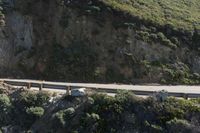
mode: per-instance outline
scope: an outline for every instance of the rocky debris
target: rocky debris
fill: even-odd
[[[76,97],[81,96],[85,96],[86,94],[86,88],[76,88],[71,91],[71,95]]]

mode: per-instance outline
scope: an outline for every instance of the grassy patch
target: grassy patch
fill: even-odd
[[[126,12],[141,19],[147,20],[151,22],[156,23],[160,25],[171,25],[175,28],[185,29],[192,30],[195,28],[200,30],[200,4],[198,0],[147,0],[128,0],[124,1],[120,0],[102,0],[104,3],[110,6],[115,9]]]

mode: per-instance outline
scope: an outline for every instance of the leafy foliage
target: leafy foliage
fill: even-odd
[[[103,0],[104,3],[108,5],[117,10],[120,10],[128,13],[132,15],[151,22],[156,23],[160,25],[171,25],[177,28],[193,29],[195,28],[200,29],[200,20],[199,13],[200,5],[198,0],[186,0],[182,1],[178,0],[147,0],[149,1],[143,0],[128,0],[124,1],[120,0]]]
[[[133,131],[144,132],[148,131],[149,132],[156,132],[160,133],[165,132],[172,131],[172,129],[177,128],[177,130],[182,127],[191,131],[191,129],[194,125],[186,122],[193,118],[193,115],[200,112],[200,108],[190,101],[181,99],[172,98],[168,98],[163,101],[158,101],[152,97],[145,99],[139,98],[130,92],[122,91],[117,94],[114,98],[106,95],[100,94],[92,96],[95,102],[91,107],[85,110],[86,114],[82,119],[81,123],[86,123],[82,125],[84,130],[96,132],[122,132],[128,130],[133,130],[129,129],[131,126],[135,130]],[[87,119],[93,113],[97,114],[99,119],[95,121]],[[123,130],[118,128],[123,125]],[[181,120],[174,121],[179,118]],[[178,124],[173,125],[174,122]],[[89,124],[90,122],[94,125]],[[181,125],[179,124],[184,123]]]
[[[44,109],[41,107],[29,107],[31,108],[27,108],[26,111],[26,118],[25,123],[28,128],[30,125],[31,125],[44,114]]]
[[[20,93],[19,97],[16,98],[16,102],[20,104],[21,106],[25,107],[38,106],[42,106],[40,107],[44,106],[49,103],[50,97],[50,95],[46,92],[41,92],[37,93],[29,91],[25,91],[25,92]]]
[[[9,122],[10,118],[10,116],[12,104],[9,97],[8,96],[4,94],[0,94],[0,126],[4,126]]]
[[[32,117],[41,117],[44,113],[44,109],[41,107],[31,107],[26,109],[26,113]]]
[[[87,133],[95,133],[108,132],[112,133],[133,132],[147,132],[151,133],[174,132],[199,132],[198,124],[200,123],[199,119],[200,109],[197,99],[187,100],[168,97],[163,100],[158,100],[153,97],[150,97],[145,99],[137,97],[133,93],[126,91],[120,91],[113,97],[103,94],[94,94],[87,98],[83,97],[79,98],[61,98],[60,101],[56,102],[54,108],[45,108],[50,103],[46,101],[48,94],[28,92],[26,91],[14,96],[12,95],[8,96],[4,94],[0,94],[0,122],[0,126],[15,125],[19,126],[25,130],[29,130],[34,123],[38,120],[42,122],[46,121],[49,129],[46,130],[55,132],[60,131]],[[196,123],[192,122],[196,118]],[[36,102],[36,98],[39,102]],[[46,110],[50,109],[50,111]]]
[[[56,128],[68,126],[66,125],[70,123],[70,121],[69,120],[73,117],[75,113],[75,109],[71,107],[72,108],[64,109],[66,110],[61,110],[56,113],[54,117],[55,123],[56,127],[55,125]]]
[[[45,92],[38,92],[28,91],[24,91],[18,94],[13,100],[14,109],[13,110],[14,123],[21,126],[25,128],[29,128],[32,124],[44,114],[44,109],[49,103],[50,98],[50,94]]]
[[[176,133],[185,133],[192,132],[192,128],[191,124],[187,121],[186,120],[176,119],[177,118],[173,119],[167,122],[167,127],[169,132]]]

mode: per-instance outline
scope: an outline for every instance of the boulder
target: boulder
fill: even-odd
[[[72,90],[71,93],[72,96],[85,96],[86,94],[86,88],[76,88]]]

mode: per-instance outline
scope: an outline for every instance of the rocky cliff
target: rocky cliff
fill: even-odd
[[[67,0],[4,0],[1,2],[2,10],[2,20],[5,21],[0,28],[0,70],[1,77],[26,78],[34,78],[52,80],[70,81],[77,82],[100,82],[135,83],[194,84],[200,84],[200,35],[197,29],[188,31],[183,29],[178,30],[168,25],[160,26],[115,9],[111,6],[107,5],[101,1],[85,0],[86,1],[74,0],[75,1]]]

